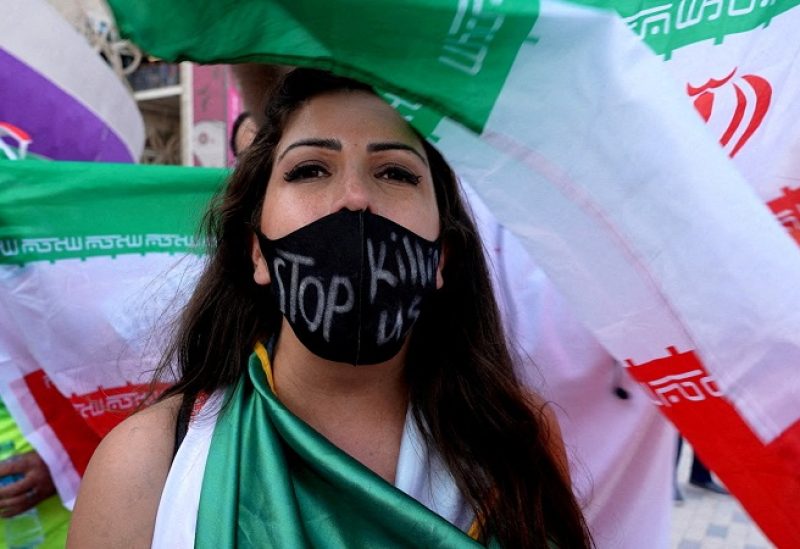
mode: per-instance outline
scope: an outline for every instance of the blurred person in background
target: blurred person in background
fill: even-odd
[[[65,545],[70,517],[70,512],[63,506],[54,486],[49,469],[39,455],[25,438],[4,403],[0,401],[0,474],[0,516],[2,520],[0,527],[0,547],[36,547],[44,549],[60,549]]]

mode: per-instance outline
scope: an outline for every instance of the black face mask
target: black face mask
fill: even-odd
[[[440,254],[440,240],[428,241],[386,218],[364,211],[343,210],[320,219],[277,240],[271,240],[256,230],[260,247],[269,269],[271,294],[300,341],[315,355],[329,360],[357,365],[383,363],[399,352],[426,299],[436,288],[436,277]]]

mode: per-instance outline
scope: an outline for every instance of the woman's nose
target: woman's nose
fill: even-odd
[[[356,171],[352,171],[344,176],[337,188],[337,194],[332,212],[336,212],[342,209],[347,209],[353,211],[367,210],[371,209],[371,188],[368,176]]]

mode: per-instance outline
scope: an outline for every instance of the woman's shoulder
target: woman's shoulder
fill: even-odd
[[[69,547],[150,547],[159,501],[173,457],[176,423],[181,401],[181,396],[173,396],[133,415],[122,422],[103,439],[92,457],[82,480],[72,519],[68,541]]]
[[[178,414],[182,401],[182,395],[173,395],[133,414],[118,425],[102,440],[93,457],[90,467],[96,458],[99,464],[109,460],[109,465],[116,467],[127,462],[128,466],[142,468],[146,465],[150,466],[163,465],[168,469],[171,462],[174,448],[175,432]],[[124,452],[126,456],[121,463],[119,452]]]

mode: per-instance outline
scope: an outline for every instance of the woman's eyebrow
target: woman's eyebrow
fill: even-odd
[[[330,138],[310,138],[297,141],[291,144],[282,152],[278,158],[278,162],[292,149],[305,146],[310,147],[318,147],[338,151],[342,151],[342,145],[339,140]]]
[[[401,142],[382,142],[378,143],[370,143],[367,147],[367,152],[379,152],[389,150],[403,150],[411,152],[417,156],[427,166],[428,164],[423,155],[413,147]]]

